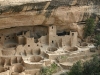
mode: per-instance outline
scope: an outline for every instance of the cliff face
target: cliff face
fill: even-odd
[[[99,15],[99,7],[100,7],[99,5],[100,1],[98,0],[20,0],[22,1],[18,0],[1,0],[0,3],[1,7],[0,5],[0,14],[1,12],[0,19],[0,29],[15,27],[20,26],[26,26],[43,25],[47,26],[50,25],[57,25],[57,29],[60,30],[69,30],[78,31],[80,37],[81,35],[82,37],[83,29],[85,23],[84,21],[91,16],[98,15]]]

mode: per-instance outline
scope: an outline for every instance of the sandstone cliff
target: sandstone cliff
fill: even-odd
[[[90,17],[96,15],[96,16],[99,15],[100,10],[99,9],[100,6],[99,5],[100,1],[98,0],[0,0],[0,29],[15,27],[20,26],[26,26],[43,25],[47,26],[50,25],[57,25],[57,29],[60,30],[67,30],[67,31],[69,30],[78,31],[80,37],[81,36],[82,36],[84,24],[85,24],[85,20]]]

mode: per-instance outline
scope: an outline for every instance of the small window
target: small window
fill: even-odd
[[[54,43],[54,41],[51,42]]]
[[[5,36],[8,37],[10,36]]]
[[[74,36],[74,33],[72,33],[72,36]]]
[[[39,46],[38,43],[37,46]]]
[[[30,45],[27,46],[30,47]]]
[[[11,38],[14,39],[14,37]]]
[[[53,30],[53,25],[52,28]]]

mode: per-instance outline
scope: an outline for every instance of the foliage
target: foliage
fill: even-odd
[[[70,75],[100,75],[100,58],[96,56],[94,58],[89,61],[86,62],[82,64],[83,63],[78,62],[73,65],[69,73],[67,74]]]
[[[57,68],[58,68],[57,64],[53,63],[53,64],[50,65],[52,66],[42,68],[41,71],[41,75],[52,75],[55,71],[56,73]]]
[[[67,58],[67,56],[58,56],[56,60],[58,61],[56,62],[65,62],[65,61]]]
[[[93,58],[93,59],[84,63],[83,66],[84,70],[83,71],[83,75],[100,75],[100,58],[96,57]]]
[[[82,73],[83,69],[80,61],[79,61],[73,65],[69,73],[67,74],[70,75],[82,75]]]
[[[100,34],[98,34],[98,36],[97,34],[95,38],[96,42],[95,41],[97,47],[98,46],[100,45]]]
[[[84,30],[84,37],[91,36],[93,34],[94,30],[94,19],[92,18],[90,18],[86,20],[86,24]]]

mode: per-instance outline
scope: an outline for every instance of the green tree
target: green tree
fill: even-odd
[[[84,30],[84,37],[91,36],[93,34],[94,30],[94,19],[92,18],[90,18],[86,20],[86,24]]]
[[[99,46],[100,44],[100,34],[97,34],[95,37],[96,42],[95,43],[96,46]]]
[[[84,75],[82,74],[83,70],[81,63],[81,61],[79,61],[75,63],[70,70],[71,71],[67,74],[70,75]]]
[[[99,59],[96,55],[92,60],[88,61],[83,64],[83,70],[84,68],[83,72],[83,75],[100,75],[100,57]]]
[[[100,75],[100,58],[97,56],[94,57],[94,58],[89,61],[85,62],[82,64],[80,63],[82,62],[76,62],[72,67],[70,70],[70,72],[68,72],[68,75]],[[67,74],[66,73],[66,75],[67,75]]]

